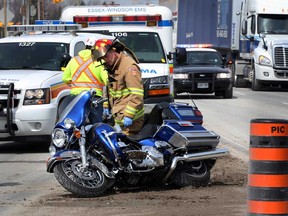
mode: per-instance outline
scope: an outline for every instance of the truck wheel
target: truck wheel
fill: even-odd
[[[253,76],[252,78],[251,89],[254,91],[259,91],[261,89],[261,85],[257,79],[256,78],[255,66],[255,62],[253,65],[252,71],[251,71]]]
[[[253,91],[258,91],[262,88],[260,88],[260,84],[258,80],[255,78],[255,74],[253,74],[253,79],[252,80],[251,87]]]

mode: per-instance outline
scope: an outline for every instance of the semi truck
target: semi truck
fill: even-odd
[[[179,0],[177,3],[177,36],[176,40],[177,44],[210,44],[227,58],[233,60],[232,70],[234,79],[233,82],[235,87],[244,87],[248,85],[255,91],[266,89],[271,87],[281,89],[288,87],[288,57],[286,55],[288,51],[288,1],[277,0],[202,0]]]

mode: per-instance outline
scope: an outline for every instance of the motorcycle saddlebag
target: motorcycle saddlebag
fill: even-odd
[[[167,120],[160,126],[153,136],[154,138],[158,138],[167,142],[176,148],[186,147],[187,149],[198,148],[216,148],[219,142],[220,137],[212,131],[207,131],[203,126],[196,124],[192,124],[191,122],[187,121]]]

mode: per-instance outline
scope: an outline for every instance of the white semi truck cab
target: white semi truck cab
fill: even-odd
[[[240,41],[239,50],[241,58],[246,61],[245,65],[243,74],[241,73],[236,74],[238,81],[241,79],[251,82],[251,88],[254,90],[260,90],[266,87],[287,88],[288,86],[288,1],[278,0],[246,0],[241,3],[240,23],[242,34]]]

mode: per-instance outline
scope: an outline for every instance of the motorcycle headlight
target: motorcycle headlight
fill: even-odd
[[[66,118],[64,121],[64,125],[66,129],[70,129],[75,127],[76,124],[75,124],[74,120],[70,119],[71,118]]]
[[[67,139],[66,135],[63,130],[56,128],[58,129],[54,129],[51,136],[52,138],[52,140],[55,146],[59,147],[57,148],[62,148],[65,144]]]

